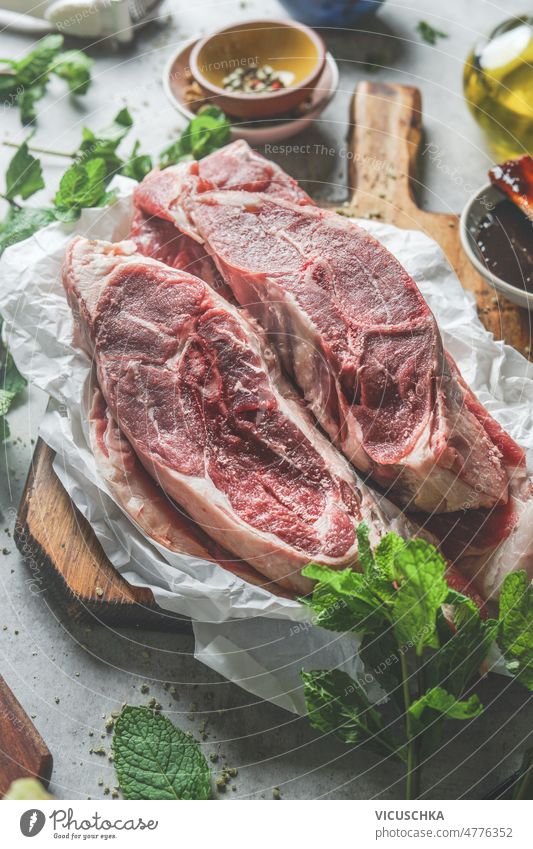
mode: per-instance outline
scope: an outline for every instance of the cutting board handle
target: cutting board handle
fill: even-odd
[[[349,170],[350,201],[359,215],[367,215],[392,220],[391,203],[395,210],[409,213],[409,209],[416,206],[412,192],[412,184],[416,171],[416,163],[421,140],[421,95],[417,88],[402,85],[363,81],[357,87],[353,97],[350,116],[351,120]]]

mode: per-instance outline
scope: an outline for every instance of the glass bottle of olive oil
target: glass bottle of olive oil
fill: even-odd
[[[523,16],[502,23],[488,37],[477,43],[466,61],[464,73],[464,92],[467,103],[475,118],[486,133],[491,146],[498,158],[510,158],[528,153],[533,156],[533,17]]]

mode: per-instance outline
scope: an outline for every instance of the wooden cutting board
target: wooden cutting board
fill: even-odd
[[[497,295],[474,270],[461,248],[457,215],[424,212],[416,204],[413,189],[422,134],[421,94],[416,88],[380,83],[363,82],[357,87],[351,107],[349,144],[352,151],[349,198],[342,211],[356,216],[376,218],[403,228],[421,229],[440,244],[465,287],[475,294],[481,319],[487,329],[524,353],[530,344],[529,314]],[[64,598],[73,617],[85,613],[107,624],[183,628],[184,620],[162,611],[156,606],[151,591],[129,586],[107,560],[89,525],[72,504],[52,470],[53,452],[40,440],[37,445],[19,511],[15,538],[20,549],[31,561],[33,570],[38,572],[49,587]]]
[[[37,777],[47,786],[51,775],[53,762],[51,753],[30,719],[23,709],[2,677],[0,677],[0,799],[4,796],[13,781],[20,778]]]

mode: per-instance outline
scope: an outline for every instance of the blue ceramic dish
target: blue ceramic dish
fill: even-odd
[[[364,17],[375,13],[384,0],[279,0],[289,14],[297,20],[308,25],[318,27],[322,26],[331,27],[349,27],[358,22]]]

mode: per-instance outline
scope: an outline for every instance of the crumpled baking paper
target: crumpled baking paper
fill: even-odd
[[[276,597],[265,590],[251,585],[212,563],[173,553],[147,538],[115,502],[99,474],[88,444],[85,395],[90,375],[90,360],[72,345],[72,319],[60,278],[60,269],[66,245],[74,234],[114,241],[127,236],[131,215],[132,181],[119,177],[115,183],[119,199],[109,208],[84,211],[79,221],[73,224],[53,223],[26,241],[9,247],[0,261],[0,310],[5,319],[9,346],[19,370],[55,400],[41,424],[40,435],[57,453],[53,468],[78,508],[91,524],[108,558],[129,583],[150,588],[159,607],[192,618],[198,659],[249,692],[297,713],[305,712],[299,670],[337,667],[364,681],[364,671],[357,654],[358,640],[352,635],[337,635],[314,626],[310,612],[295,601]],[[478,319],[473,297],[464,291],[438,246],[421,232],[401,230],[377,221],[358,221],[392,251],[416,281],[438,321],[447,348],[484,405],[526,451],[529,471],[533,469],[533,366],[514,349],[492,339]],[[371,698],[380,698],[379,686],[368,681]]]

